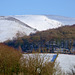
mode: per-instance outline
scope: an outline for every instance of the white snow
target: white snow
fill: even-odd
[[[25,23],[31,27],[36,29],[40,31],[54,28],[58,28],[58,27],[62,26],[62,23],[55,20],[49,19],[45,16],[43,15],[17,15],[19,16],[15,15],[17,16],[13,16],[11,17],[15,17],[15,18],[20,20],[21,21]]]
[[[69,18],[60,16],[56,16],[50,15],[51,16],[45,15],[15,15],[17,16],[4,16],[0,17],[0,42],[7,41],[5,40],[12,39],[14,36],[15,38],[16,33],[21,32],[19,33],[24,33],[26,35],[30,35],[28,34],[33,33],[37,31],[33,29],[36,29],[40,31],[47,30],[48,29],[57,28],[65,24],[75,24],[75,18]],[[26,23],[27,25],[28,26],[25,25]],[[12,17],[12,19],[10,18]]]
[[[54,20],[49,19],[45,16],[41,15],[28,15],[20,16],[22,15],[18,16],[11,16],[13,17],[9,16],[0,16],[0,42],[3,42],[10,39],[10,40],[14,38],[15,36],[16,38],[16,34],[19,32],[22,33],[26,35],[29,35],[30,33],[34,33],[38,30],[40,31],[54,28],[57,28],[63,25],[59,22]],[[37,30],[35,30],[36,28]]]
[[[52,56],[56,54],[44,53],[45,54],[42,53],[38,53],[40,54],[36,53],[34,54],[23,54],[24,58],[27,58],[32,57],[33,58],[37,56],[38,58],[42,58],[43,59],[44,57],[44,62],[50,62],[52,59],[54,57]]]
[[[72,71],[71,70],[75,65],[75,55],[62,54],[59,54],[57,60],[56,60],[59,64],[62,70],[67,73],[68,72]]]
[[[10,40],[14,38],[15,36],[16,38],[16,34],[19,32],[20,32],[22,36],[25,35],[28,35],[32,32],[36,32],[34,30],[25,26],[18,23],[14,21],[4,20],[0,20],[0,42],[3,42],[10,39]],[[23,35],[22,35],[22,34],[23,34]]]

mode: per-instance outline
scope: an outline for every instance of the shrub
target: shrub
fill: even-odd
[[[19,65],[20,67],[20,63],[19,62],[21,57],[21,53],[13,48],[11,47],[5,46],[7,45],[0,44],[0,72],[1,74],[0,75],[2,74],[6,75],[4,74],[11,75],[14,73],[18,74],[18,73],[20,70]]]
[[[22,61],[21,61],[22,65],[21,65],[21,69],[24,75],[53,75],[54,74],[55,75],[57,70],[56,70],[59,65],[57,67],[55,67],[55,64],[52,62],[49,61],[50,58],[51,58],[46,56],[46,54],[42,55],[41,54],[36,54],[36,53],[35,54],[25,54],[25,56],[21,59]],[[59,73],[57,73],[59,75]],[[61,72],[61,71],[59,70]],[[60,74],[61,74],[61,73]]]

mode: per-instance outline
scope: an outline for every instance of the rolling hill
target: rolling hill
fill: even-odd
[[[0,42],[3,42],[10,39],[11,40],[14,38],[16,38],[16,34],[19,33],[20,35],[20,37],[24,35],[29,35],[30,33],[34,33],[38,31],[44,31],[49,29],[53,29],[66,25],[70,25],[75,24],[75,18],[64,17],[62,16],[46,15],[16,15],[14,16],[0,16]]]

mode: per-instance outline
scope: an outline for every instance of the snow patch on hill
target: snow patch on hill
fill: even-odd
[[[49,19],[45,16],[43,15],[21,15],[23,16],[19,15],[17,16],[12,16],[15,17],[17,19],[18,19],[23,22],[32,27],[33,28],[34,28],[40,31],[54,28],[58,28],[58,27],[62,26],[62,23],[59,22],[55,20]]]

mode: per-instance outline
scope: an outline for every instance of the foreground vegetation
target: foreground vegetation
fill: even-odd
[[[19,74],[18,73],[20,69],[19,68],[20,64],[19,61],[21,57],[22,56],[20,52],[11,47],[5,46],[7,45],[0,44],[0,75],[2,74],[3,75],[13,75],[13,73]]]
[[[63,73],[59,65],[59,64],[54,61],[55,62],[51,62],[49,61],[50,57],[46,58],[46,54],[45,53],[42,57],[39,53],[27,54],[22,54],[20,49],[19,51],[18,51],[11,47],[9,47],[3,44],[0,44],[0,75],[74,75],[75,73],[75,72],[72,68],[72,72],[70,73],[65,74],[64,71]]]
[[[20,52],[21,51],[18,51],[11,47],[9,47],[3,44],[0,44],[0,75],[52,75],[56,73],[57,72],[57,68],[55,67],[55,63],[53,62],[49,62],[47,61],[51,58],[47,58],[45,62],[45,56],[47,55],[45,55],[42,57],[38,54],[31,55],[27,54],[26,53],[24,57]],[[60,72],[62,71],[58,72],[58,74],[62,73]]]

